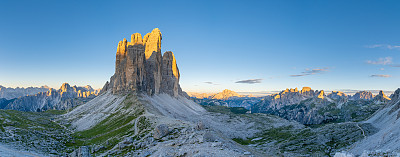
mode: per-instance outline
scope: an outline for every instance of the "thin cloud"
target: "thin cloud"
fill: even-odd
[[[395,64],[393,65],[389,65],[392,67],[400,67],[400,64]]]
[[[204,82],[204,83],[212,85],[220,85],[212,82],[211,82]]]
[[[370,77],[379,77],[386,78],[393,77],[390,75],[376,74],[374,75],[370,75]]]
[[[320,74],[324,72],[328,71],[329,68],[318,68],[316,69],[304,69],[306,70],[300,73],[302,74],[290,75],[292,77],[298,77],[312,75],[316,74]]]
[[[382,44],[376,44],[374,45],[368,45],[364,47],[369,48],[379,48],[392,50],[395,49],[400,50],[400,45],[396,45]]]
[[[382,65],[386,65],[391,64],[393,63],[392,59],[393,61],[392,57],[386,57],[384,58],[380,58],[376,61],[368,60],[366,62],[367,64]]]
[[[237,81],[234,83],[239,83],[252,84],[261,83],[262,81],[262,79],[249,79],[247,80],[243,80]]]

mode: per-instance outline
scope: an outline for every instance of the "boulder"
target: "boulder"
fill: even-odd
[[[160,124],[162,125],[158,125],[155,129],[153,135],[154,139],[160,139],[165,136],[168,135],[169,131],[169,129],[167,125],[165,124]]]

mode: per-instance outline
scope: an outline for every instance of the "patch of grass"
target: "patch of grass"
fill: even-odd
[[[282,141],[287,140],[296,135],[290,130],[294,127],[292,126],[286,126],[282,127],[274,128],[267,130],[266,130],[262,133],[262,137],[263,137],[268,140],[275,140],[279,142]]]
[[[242,145],[246,145],[253,144],[256,143],[250,140],[252,139],[247,139],[237,138],[233,138],[232,140]]]
[[[67,113],[67,111],[65,110],[47,110],[42,113],[47,113],[55,115],[61,115]]]

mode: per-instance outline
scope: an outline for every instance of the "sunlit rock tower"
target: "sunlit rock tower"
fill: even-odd
[[[112,91],[113,94],[121,94],[135,92],[145,93],[149,95],[165,93],[175,97],[182,93],[179,83],[179,78],[180,76],[174,55],[170,50],[161,55],[161,45],[162,35],[159,29],[155,28],[152,32],[147,34],[142,38],[140,33],[131,34],[131,41],[129,42],[125,39],[124,39],[118,43],[116,58],[116,66],[115,73],[103,88],[102,92],[108,91]]]

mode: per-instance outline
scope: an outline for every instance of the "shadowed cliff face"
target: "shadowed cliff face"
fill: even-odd
[[[149,95],[164,93],[168,94],[172,96],[177,96],[181,93],[183,93],[179,85],[179,78],[180,76],[174,55],[171,51],[165,52],[163,56],[161,54],[161,45],[162,35],[159,29],[155,28],[152,32],[147,34],[142,38],[141,34],[137,33],[132,34],[130,42],[124,39],[118,43],[116,58],[116,66],[115,73],[103,88],[102,92],[111,90],[113,94],[117,94],[135,92],[145,93]]]

